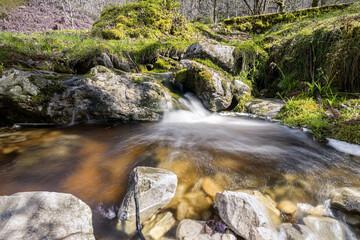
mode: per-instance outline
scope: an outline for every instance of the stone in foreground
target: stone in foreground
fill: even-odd
[[[199,221],[188,219],[183,219],[179,224],[177,228],[176,235],[176,239],[185,240],[235,240],[237,239],[235,235],[231,232],[230,231],[224,234],[220,233],[208,234],[210,233],[205,233],[204,229],[205,227],[205,221]]]
[[[141,223],[143,223],[157,213],[161,209],[167,205],[175,195],[177,184],[177,176],[171,172],[163,169],[147,167],[137,167],[130,174],[128,191],[122,203],[118,213],[119,220],[117,228],[128,235],[134,234],[136,230],[136,213],[134,195],[135,183],[137,186],[137,196],[139,200],[139,210]],[[136,171],[138,175],[138,183],[134,182]]]
[[[260,203],[256,197],[246,193],[240,192],[235,192],[225,191],[221,193],[217,193],[215,199],[215,208],[217,208],[221,219],[238,235],[248,240],[272,240],[277,239],[277,232],[272,225],[267,214],[265,207]]]
[[[96,238],[93,236],[92,217],[92,213],[90,207],[77,198],[70,194],[50,192],[23,192],[8,196],[0,196],[0,214],[1,218],[0,225],[0,238],[8,240],[22,240],[53,239],[76,240],[81,239],[92,240]]]

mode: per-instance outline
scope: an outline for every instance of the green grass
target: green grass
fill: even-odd
[[[79,61],[93,58],[99,56],[104,52],[108,54],[113,54],[127,61],[133,61],[137,64],[155,63],[159,57],[169,57],[180,56],[186,49],[193,42],[179,38],[171,37],[164,39],[151,38],[147,39],[131,39],[129,38],[121,40],[104,40],[90,36],[89,31],[85,30],[72,30],[68,31],[35,32],[30,34],[16,33],[8,33],[4,32],[0,33],[0,62],[5,68],[10,67],[15,64],[22,64],[22,62],[31,59],[35,61],[40,61],[39,69],[52,70],[59,71],[61,66],[62,71],[70,73],[74,71],[73,66]]]
[[[285,124],[296,127],[307,128],[312,131],[316,138],[322,140],[326,138],[333,138],[356,144],[360,144],[360,124],[355,121],[360,121],[360,99],[355,99],[337,98],[333,99],[332,105],[331,107],[338,110],[341,114],[338,119],[332,119],[327,116],[325,109],[329,107],[326,100],[324,103],[320,104],[316,102],[313,98],[301,97],[297,98],[294,98],[287,101],[285,106],[276,118],[281,120]]]

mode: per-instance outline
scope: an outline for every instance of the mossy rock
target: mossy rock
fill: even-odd
[[[182,36],[186,34],[187,30],[187,26],[185,18],[178,11],[178,5],[175,1],[143,0],[142,1],[126,4],[120,7],[118,6],[109,6],[102,11],[101,16],[94,24],[92,30],[92,34],[97,36],[101,35],[104,39],[123,39],[127,37],[134,38],[146,38],[170,36]]]
[[[181,84],[185,89],[195,92],[208,110],[213,111],[218,111],[226,109],[230,106],[232,101],[233,95],[231,91],[231,83],[229,78],[221,72],[210,68],[197,62],[189,60],[181,60],[178,65],[174,75],[177,82]]]
[[[311,8],[298,10],[296,11],[279,13],[261,14],[263,15],[250,16],[233,18],[224,20],[225,25],[229,25],[241,31],[253,31],[262,32],[270,28],[276,24],[281,23],[289,22],[298,19],[317,16],[331,11],[348,8],[352,3],[346,3],[344,4],[339,4],[320,7]]]

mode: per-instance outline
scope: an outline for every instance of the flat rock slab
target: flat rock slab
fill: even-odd
[[[76,240],[84,239],[91,240],[96,239],[93,235],[92,218],[92,213],[90,207],[77,198],[70,194],[50,192],[23,192],[8,196],[0,196],[0,238],[6,240],[24,240],[53,239]]]

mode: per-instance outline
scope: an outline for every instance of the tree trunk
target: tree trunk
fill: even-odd
[[[230,18],[230,0],[226,0],[226,17],[227,19]]]
[[[213,0],[213,19],[214,23],[217,23],[217,0]]]
[[[318,7],[318,4],[319,0],[312,0],[312,4],[311,7]]]

